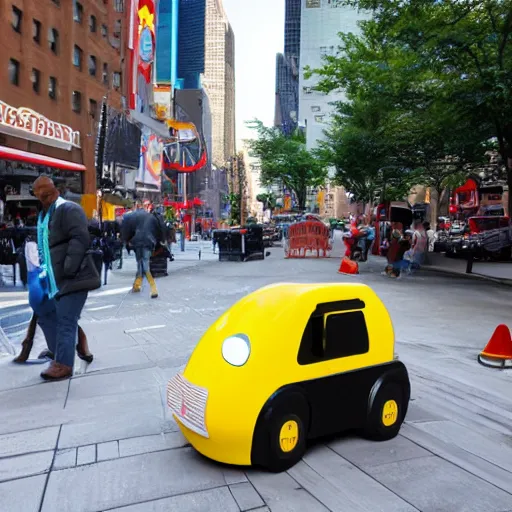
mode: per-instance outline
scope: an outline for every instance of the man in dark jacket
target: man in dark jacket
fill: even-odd
[[[150,258],[157,244],[165,240],[166,236],[165,222],[161,216],[155,213],[150,213],[141,209],[125,214],[121,227],[121,234],[123,242],[128,245],[134,250],[137,263],[137,271],[132,290],[135,294],[141,291],[144,276],[146,276],[151,288],[151,298],[158,298],[157,287],[149,268]]]
[[[55,357],[48,368],[40,374],[44,380],[59,380],[71,377],[73,370],[75,346],[77,342],[78,321],[89,291],[100,286],[100,279],[96,269],[85,256],[90,244],[87,219],[83,210],[78,204],[63,200],[50,177],[42,176],[36,180],[33,187],[34,195],[39,199],[43,208],[38,223],[38,245],[42,267],[45,271],[48,290],[47,301],[39,314],[38,322],[45,335],[49,350]],[[76,348],[83,353],[88,353],[88,347]]]

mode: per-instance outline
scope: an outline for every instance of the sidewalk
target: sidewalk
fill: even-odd
[[[423,270],[435,271],[457,276],[478,279],[485,279],[512,286],[512,262],[474,262],[471,275],[466,273],[466,269],[467,261],[462,258],[451,258],[447,257],[443,254],[433,253],[428,253],[429,263],[423,266]]]
[[[205,250],[201,262],[193,244],[185,253],[176,252],[176,261],[169,264],[169,276],[157,280],[160,298],[151,301],[147,284],[141,294],[130,294],[136,261],[127,257],[122,270],[112,272],[108,285],[90,294],[80,322],[90,340],[95,359],[88,367],[78,360],[72,380],[45,384],[40,379],[41,364],[13,365],[10,356],[0,356],[0,512],[247,512],[326,512],[330,510],[357,512],[460,512],[512,512],[512,471],[509,422],[512,405],[509,389],[512,375],[477,366],[475,353],[455,312],[460,310],[476,320],[471,332],[482,330],[478,339],[487,335],[486,321],[494,326],[506,312],[503,290],[484,292],[485,321],[479,321],[477,308],[459,279],[450,284],[436,323],[424,312],[427,299],[438,304],[439,289],[429,283],[449,281],[444,279],[413,279],[407,288],[383,279],[377,272],[380,262],[370,263],[359,276],[342,276],[336,273],[339,262],[335,259],[286,260],[278,249],[266,260],[243,263],[218,263],[214,254]],[[309,449],[304,459],[288,472],[273,475],[253,468],[236,468],[210,462],[192,449],[180,433],[166,406],[166,381],[182,369],[198,340],[210,324],[237,300],[256,288],[279,281],[336,282],[343,280],[368,282],[397,311],[395,331],[408,340],[399,344],[399,354],[411,371],[413,395],[405,424],[399,436],[389,442],[375,443],[353,436],[322,440]],[[21,337],[13,332],[9,342],[17,349]],[[39,335],[33,354],[34,358],[45,343]],[[0,313],[17,311],[25,306],[0,308]],[[410,300],[411,295],[424,297],[422,302]],[[463,349],[468,357],[455,359]],[[451,350],[452,343],[464,344]]]

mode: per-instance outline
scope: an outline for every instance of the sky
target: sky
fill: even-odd
[[[237,141],[253,137],[251,130],[245,126],[245,122],[257,117],[267,125],[272,125],[274,118],[275,94],[275,71],[276,53],[283,52],[284,46],[284,0],[223,0],[223,5],[235,35],[236,131]]]

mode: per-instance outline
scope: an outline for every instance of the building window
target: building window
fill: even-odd
[[[315,122],[322,123],[324,120],[324,115],[316,115],[314,116]]]
[[[310,87],[304,86],[303,88],[303,92],[306,94],[311,94],[312,92],[312,88]]]
[[[97,21],[95,16],[93,15],[91,15],[89,20],[89,24],[90,32],[95,33],[97,30]]]
[[[96,100],[90,99],[89,102],[89,114],[93,120],[96,120],[98,111],[98,105]]]
[[[82,104],[82,97],[81,93],[77,91],[73,91],[72,96],[72,108],[75,113],[79,113],[81,112]]]
[[[316,311],[311,317],[304,332],[299,350],[298,361],[300,365],[314,364],[319,362],[365,354],[369,351],[369,338],[365,318],[363,311],[343,311],[321,312]],[[364,307],[364,302],[360,305],[356,304],[354,309]],[[340,301],[344,302],[361,302],[359,301]]]
[[[97,70],[97,61],[95,56],[91,55],[89,57],[88,67],[90,76],[96,76]]]
[[[121,36],[121,29],[122,25],[121,24],[121,20],[116,20],[114,24],[113,35],[116,38],[120,38]]]
[[[108,34],[108,29],[106,25],[104,24],[102,24],[101,29],[101,33],[102,37],[106,38]]]
[[[311,106],[311,111],[314,112],[319,112],[321,111],[321,107],[319,106]]]
[[[328,48],[326,46],[322,46],[321,48],[320,46],[320,53],[322,57],[327,55],[328,53]]]
[[[55,77],[51,76],[49,78],[48,90],[48,94],[50,98],[55,100],[57,97],[57,80]]]
[[[59,35],[58,31],[54,28],[50,28],[48,31],[48,39],[49,47],[54,54],[58,54],[58,47]]]
[[[124,12],[124,0],[114,0],[114,10],[119,13],[120,13]]]
[[[108,64],[106,63],[103,64],[102,80],[103,84],[108,85]]]
[[[56,6],[60,6],[60,0],[52,0],[53,2]]]
[[[41,35],[41,22],[37,20],[33,19],[33,41],[39,44],[40,43]]]
[[[31,74],[31,78],[33,90],[35,93],[39,94],[40,90],[40,71],[34,68],[33,67]]]
[[[12,6],[12,26],[15,31],[19,33],[21,33],[22,24],[22,20],[23,14],[21,10],[15,6]]]
[[[112,76],[112,84],[114,88],[120,88],[121,86],[121,73],[119,72],[114,72]]]
[[[19,61],[18,61],[14,59],[10,59],[8,68],[9,78],[10,83],[17,86],[19,85],[20,65]]]
[[[74,46],[73,59],[73,65],[76,67],[80,70],[82,69],[82,52],[81,48],[76,45]]]
[[[81,24],[82,23],[83,15],[83,7],[81,3],[75,0],[74,0],[73,11],[73,17],[74,21]]]

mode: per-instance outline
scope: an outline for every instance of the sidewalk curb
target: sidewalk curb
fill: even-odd
[[[474,273],[468,274],[464,272],[460,272],[447,269],[439,266],[433,265],[423,265],[422,270],[433,272],[436,272],[456,277],[477,280],[492,282],[506,286],[512,287],[512,279],[496,278],[482,274]]]

